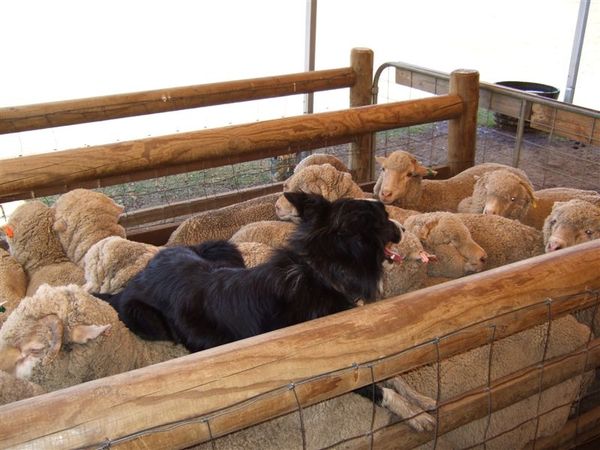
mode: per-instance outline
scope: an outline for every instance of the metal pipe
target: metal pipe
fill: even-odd
[[[591,0],[580,0],[580,4],[571,56],[567,81],[567,85],[565,91],[564,102],[569,103],[573,103],[574,94],[578,73],[584,39]]]
[[[306,5],[306,23],[305,40],[305,71],[314,71],[315,69],[316,30],[317,10],[317,0],[307,0]],[[310,93],[305,94],[304,103],[304,113],[309,114],[314,112],[314,93],[310,92]]]

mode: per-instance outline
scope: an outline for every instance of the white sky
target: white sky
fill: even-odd
[[[0,41],[2,45],[2,69],[0,73],[0,106],[9,106],[299,72],[304,70],[304,44],[306,0],[119,1],[113,0],[0,0]],[[478,69],[483,81],[515,80],[540,82],[557,87],[564,93],[579,4],[579,0],[452,0],[407,1],[393,0],[319,0],[316,69],[348,66],[351,47],[367,47],[374,50],[376,67],[386,61],[402,61],[446,72],[459,68]],[[0,158],[202,128],[302,113],[302,97],[290,98],[253,102],[48,130],[0,136]],[[574,103],[600,110],[600,1],[594,0],[591,7]],[[347,106],[347,90],[316,95],[315,110],[339,109]]]

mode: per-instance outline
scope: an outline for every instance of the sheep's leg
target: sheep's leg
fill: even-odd
[[[411,400],[426,411],[434,410],[436,407],[436,401],[433,399],[420,393],[415,390],[399,376],[397,376],[383,382],[384,384],[394,389],[400,395]]]
[[[434,430],[435,424],[435,418],[392,389],[376,385],[369,385],[354,391],[367,398],[372,399],[377,405],[387,409],[401,418],[406,420],[409,426],[418,432]]]

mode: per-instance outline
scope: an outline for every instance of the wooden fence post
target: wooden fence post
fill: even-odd
[[[448,164],[452,176],[474,165],[476,144],[477,119],[479,95],[479,73],[474,70],[460,69],[452,72],[450,78],[450,94],[455,94],[461,97],[464,105],[463,113],[459,118],[450,120],[448,128]]]
[[[373,50],[366,48],[354,48],[351,52],[351,66],[357,76],[355,84],[350,89],[350,107],[354,107],[370,105],[372,100],[373,61],[374,57]],[[372,168],[374,140],[374,133],[368,133],[357,136],[356,141],[351,146],[349,165],[357,182],[363,182],[373,180]]]

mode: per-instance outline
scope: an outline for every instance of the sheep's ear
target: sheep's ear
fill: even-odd
[[[54,222],[53,228],[55,232],[63,232],[67,229],[67,225],[65,220],[63,219],[59,219]]]
[[[430,221],[425,223],[420,227],[419,228],[415,234],[417,235],[417,236],[422,242],[427,240],[431,232],[438,224],[439,220],[432,220]]]
[[[382,166],[384,166],[385,163],[387,159],[385,157],[379,156],[375,156],[375,158],[376,162]]]
[[[85,344],[90,340],[96,339],[98,337],[103,334],[107,335],[110,334],[111,324],[105,325],[77,325],[71,328],[69,335],[70,342],[81,344]]]
[[[528,195],[531,203],[534,208],[536,207],[535,195],[531,185],[523,181],[519,181],[521,185]]]
[[[413,168],[412,172],[414,176],[422,176],[420,177],[428,176],[432,176],[437,174],[438,173],[434,170],[429,168],[422,165],[415,160],[414,161]]]

